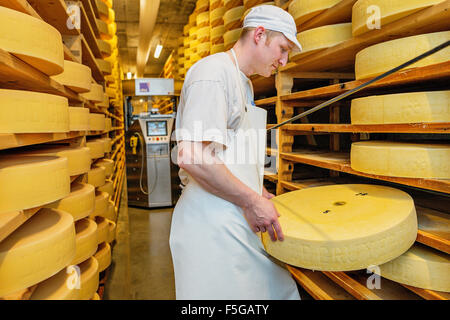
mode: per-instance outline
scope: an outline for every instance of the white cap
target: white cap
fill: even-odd
[[[284,10],[279,7],[272,5],[260,5],[250,9],[250,11],[245,17],[243,24],[243,28],[248,27],[257,27],[261,26],[266,29],[274,31],[281,32],[285,37],[296,45],[301,52],[302,48],[296,37],[297,31],[296,24],[294,19],[291,14]]]

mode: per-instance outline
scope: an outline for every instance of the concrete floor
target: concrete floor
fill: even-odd
[[[126,300],[130,299],[137,300],[168,300],[175,299],[175,292],[173,268],[169,244],[169,233],[173,208],[151,209],[127,207],[127,193],[125,187],[122,196],[118,217],[116,239],[112,253],[112,262],[105,285],[104,300]]]

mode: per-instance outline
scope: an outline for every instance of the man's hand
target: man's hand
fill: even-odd
[[[255,195],[248,206],[243,207],[243,213],[246,218],[249,225],[253,232],[268,232],[272,241],[278,240],[283,241],[284,237],[281,227],[278,220],[279,214],[276,209],[273,203],[265,197],[257,195]]]
[[[267,190],[263,185],[262,196],[267,199],[271,199],[271,198],[275,197],[275,195],[267,191]]]

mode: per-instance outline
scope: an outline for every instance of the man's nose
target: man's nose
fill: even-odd
[[[282,66],[285,66],[287,64],[288,58],[288,54],[286,53],[287,54],[283,54],[281,58],[280,60],[279,58],[278,64]]]

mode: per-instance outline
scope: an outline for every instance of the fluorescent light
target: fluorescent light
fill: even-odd
[[[154,58],[158,59],[161,53],[163,46],[159,44],[156,47],[154,55]]]
[[[129,72],[127,74],[127,79],[131,79],[132,78],[132,74],[133,73]]]

